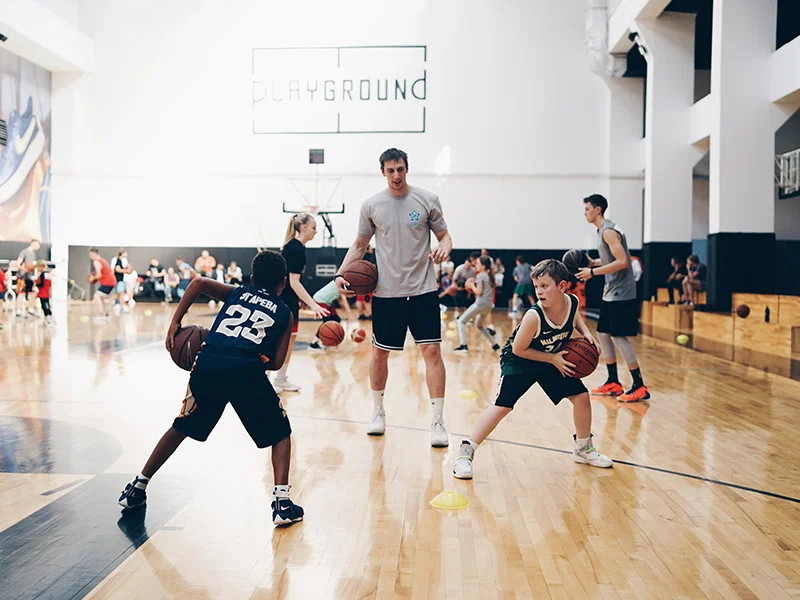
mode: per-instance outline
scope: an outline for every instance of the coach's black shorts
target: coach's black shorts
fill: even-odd
[[[580,379],[563,376],[554,365],[544,363],[535,366],[530,373],[517,373],[501,375],[495,400],[493,405],[513,409],[516,403],[534,384],[538,383],[555,406],[564,398],[575,396],[588,391]]]
[[[407,330],[409,329],[417,345],[441,343],[441,319],[437,291],[428,293],[417,296],[395,298],[373,297],[373,343],[376,347],[386,350],[403,350]]]
[[[290,423],[278,397],[267,377],[263,362],[251,360],[244,360],[238,357],[224,357],[201,351],[192,371],[180,414],[173,422],[173,428],[194,440],[205,441],[218,422],[229,402],[257,447],[264,448],[275,444],[291,435]]]
[[[25,278],[24,281],[24,289],[25,293],[32,293],[34,285],[34,280],[29,278]]]
[[[639,314],[640,306],[637,298],[632,300],[616,301],[602,301],[597,329],[598,333],[606,333],[612,336],[623,337],[633,337],[638,335],[639,331]]]

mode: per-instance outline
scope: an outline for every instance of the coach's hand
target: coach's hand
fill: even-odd
[[[351,297],[356,295],[355,292],[349,289],[349,282],[342,276],[338,276],[334,279],[340,293],[347,297]]]
[[[446,249],[440,246],[435,250],[429,254],[429,258],[432,259],[435,264],[439,264],[443,261],[447,260],[449,254]]]
[[[584,268],[580,268],[576,274],[576,278],[582,281],[587,281],[593,277],[592,273],[591,268],[588,267]]]
[[[177,332],[180,328],[180,323],[171,322],[168,330],[165,343],[167,351],[171,352],[174,345],[174,337]]]
[[[574,364],[567,361],[564,357],[570,351],[564,350],[552,355],[551,363],[559,370],[564,377],[574,377]]]

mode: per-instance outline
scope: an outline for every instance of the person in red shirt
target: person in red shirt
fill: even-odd
[[[99,322],[105,322],[108,318],[108,313],[106,302],[109,296],[114,290],[116,286],[116,278],[109,264],[105,259],[101,257],[97,248],[90,248],[89,255],[92,261],[93,270],[88,279],[90,283],[99,283],[99,287],[94,296],[94,301],[98,307],[99,313],[94,319]]]
[[[49,269],[45,261],[39,260],[36,266],[36,280],[37,296],[39,299],[45,319],[45,324],[52,327],[55,323],[52,316],[52,312],[50,304],[51,292],[51,284],[53,276],[51,269]]]

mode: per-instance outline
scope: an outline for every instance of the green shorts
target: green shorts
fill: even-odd
[[[514,293],[521,297],[527,298],[534,295],[534,289],[533,285],[529,284],[518,284],[515,289]]]

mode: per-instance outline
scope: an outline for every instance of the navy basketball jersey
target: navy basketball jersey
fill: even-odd
[[[281,339],[289,324],[290,311],[279,297],[263,288],[251,285],[237,287],[230,294],[218,315],[205,341],[204,348],[208,348],[217,354],[228,354],[246,357],[251,354],[253,359],[273,359]]]
[[[547,319],[541,306],[537,303],[530,309],[538,313],[540,324],[538,335],[533,338],[529,347],[542,352],[555,353],[561,350],[565,342],[571,338],[573,332],[576,315],[579,305],[578,298],[571,294],[565,294],[571,303],[564,322],[559,324],[552,323]],[[520,326],[518,326],[507,341],[501,353],[501,373],[506,374],[527,372],[542,365],[537,361],[533,361],[522,358],[513,353],[513,343]]]

